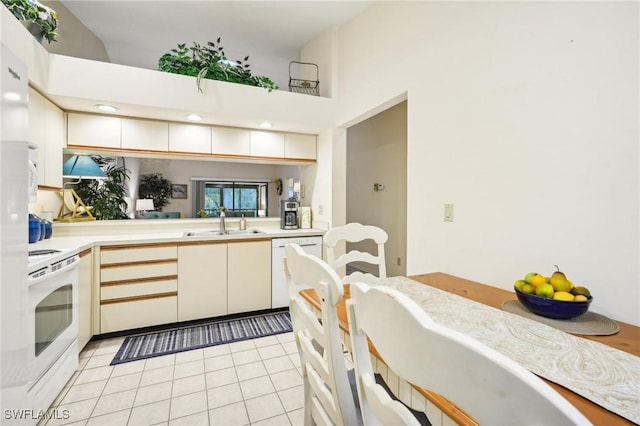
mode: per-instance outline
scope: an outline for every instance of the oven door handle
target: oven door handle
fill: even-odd
[[[39,283],[45,280],[48,280],[73,269],[79,266],[78,258],[80,258],[76,255],[74,258],[73,262],[70,263],[53,272],[45,274],[29,280],[29,285],[34,285]]]

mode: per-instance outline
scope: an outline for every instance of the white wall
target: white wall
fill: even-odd
[[[57,41],[52,43],[48,43],[44,41],[43,45],[48,52],[99,61],[110,62],[109,56],[102,41],[99,39],[62,4],[59,0],[44,1],[40,2],[56,11],[58,17],[59,23],[57,30],[59,36]]]
[[[640,326],[639,171],[638,3],[576,2],[495,2],[491,3],[381,2],[338,30],[337,96],[339,124],[356,121],[396,96],[408,92],[408,274],[441,271],[507,289],[529,270],[550,274],[557,263],[575,283],[590,287],[595,297],[591,310]],[[455,203],[454,223],[443,222],[443,203]],[[340,206],[342,194],[336,190],[334,208]],[[340,140],[334,140],[335,149],[340,150]],[[342,213],[334,210],[334,219]]]

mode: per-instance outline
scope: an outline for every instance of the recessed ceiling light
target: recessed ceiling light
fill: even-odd
[[[272,128],[273,126],[274,125],[270,122],[265,121],[260,124],[261,129],[262,128]]]
[[[202,119],[202,117],[200,115],[196,114],[189,114],[186,118],[191,121],[201,121]]]
[[[97,104],[93,106],[95,107],[95,108],[103,112],[108,112],[112,113],[118,111],[118,108],[114,107],[115,106],[101,104]]]

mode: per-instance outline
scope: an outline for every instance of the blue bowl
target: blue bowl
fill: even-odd
[[[533,294],[524,293],[516,289],[514,289],[520,302],[533,313],[546,317],[556,319],[569,319],[574,318],[583,314],[587,311],[593,298],[589,296],[586,301],[570,301],[558,300],[544,297]]]
[[[36,218],[34,214],[29,214],[28,231],[28,239],[29,243],[34,243],[39,241],[41,233],[41,224],[40,220]]]

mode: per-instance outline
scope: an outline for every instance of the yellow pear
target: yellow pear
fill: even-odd
[[[524,280],[516,280],[514,284],[514,288],[518,289],[516,290],[521,290],[523,285],[527,284],[528,283]]]
[[[520,291],[521,291],[524,293],[531,294],[535,294],[535,292],[536,288],[533,285],[529,284],[525,284],[521,287]]]
[[[555,292],[567,292],[571,291],[572,287],[571,282],[566,278],[565,274],[560,271],[558,265],[554,265],[557,269],[551,276],[549,282],[553,287]]]
[[[589,290],[586,287],[582,286],[577,286],[571,290],[571,293],[575,295],[582,295],[588,298],[591,295]]]

